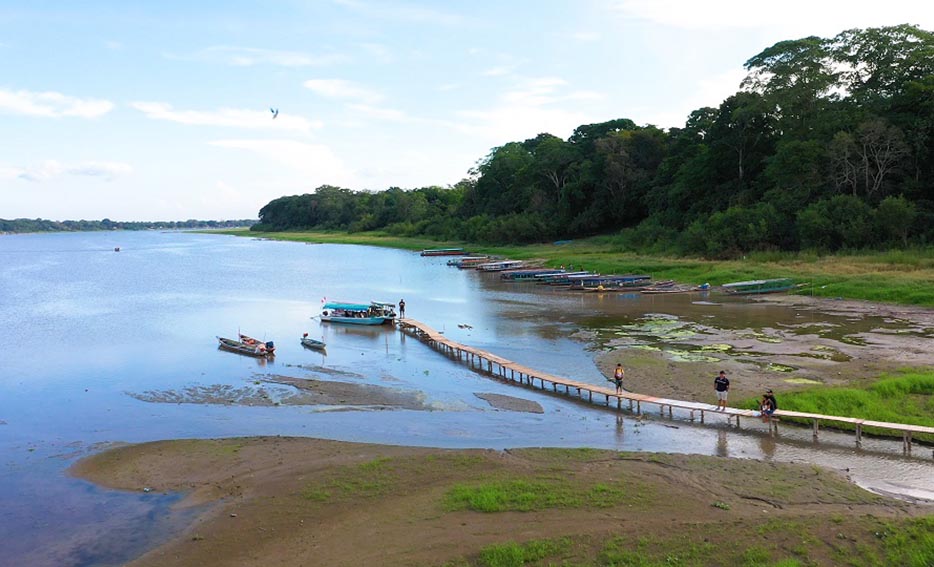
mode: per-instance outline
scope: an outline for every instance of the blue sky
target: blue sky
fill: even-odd
[[[766,3],[733,0],[401,1],[389,0],[70,2],[0,0],[0,218],[160,220],[255,218],[263,205],[279,196],[306,193],[325,183],[364,191],[455,184],[494,147],[547,132],[566,139],[577,125],[624,117],[665,128],[682,125],[690,110],[715,105],[737,90],[745,60],[778,41],[813,35],[830,37],[845,29],[912,23],[934,31],[934,6],[909,0],[880,2],[791,0]]]

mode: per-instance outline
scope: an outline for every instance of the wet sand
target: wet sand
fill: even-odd
[[[848,552],[855,554],[874,544],[872,531],[884,523],[932,513],[932,509],[865,492],[834,473],[812,467],[698,456],[631,454],[583,449],[553,450],[446,450],[348,443],[302,438],[261,437],[218,440],[165,441],[117,448],[82,460],[70,472],[106,486],[126,490],[183,491],[187,496],[182,506],[213,504],[183,535],[129,564],[134,566],[399,565],[473,565],[481,548],[498,543],[564,537],[576,543],[568,553],[576,561],[594,560],[613,541],[632,547],[647,537],[659,542],[671,537],[698,543],[712,541],[724,547],[715,558],[730,565],[752,546],[768,545],[772,551],[829,565]],[[564,493],[564,504],[529,510],[486,513],[453,506],[451,496],[454,487],[519,480],[537,485],[530,494]],[[809,549],[800,552],[800,526],[807,526]]]

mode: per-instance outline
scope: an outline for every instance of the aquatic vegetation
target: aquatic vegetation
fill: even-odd
[[[806,378],[802,378],[788,378],[783,380],[784,382],[792,384],[802,384],[813,385],[822,384],[822,382],[818,380]]]
[[[796,367],[775,363],[767,363],[766,369],[770,371],[786,373],[796,371],[797,369]]]
[[[752,336],[758,341],[768,343],[772,343],[776,344],[784,342],[783,338],[767,334],[760,331],[753,331]]]
[[[720,358],[708,356],[691,351],[672,349],[665,349],[664,352],[671,357],[672,360],[679,362],[721,362]]]
[[[727,353],[733,350],[734,348],[733,346],[728,344],[722,343],[716,343],[718,344],[702,345],[698,350],[702,352],[718,352]]]
[[[858,346],[864,346],[868,344],[866,340],[860,337],[853,335],[847,335],[840,338],[840,342],[847,344]]]

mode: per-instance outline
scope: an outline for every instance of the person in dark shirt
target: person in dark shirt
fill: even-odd
[[[398,306],[399,306],[399,315],[400,319],[405,318],[405,304],[406,306],[404,299],[400,299]]]
[[[717,405],[717,410],[725,410],[727,402],[728,394],[730,387],[730,382],[726,375],[725,371],[721,370],[714,382],[718,402]]]
[[[778,409],[777,405],[777,401],[771,389],[768,389],[762,398],[760,406],[763,421],[768,421],[774,412]]]

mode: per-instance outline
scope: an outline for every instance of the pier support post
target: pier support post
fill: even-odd
[[[860,424],[856,424],[856,443],[857,447],[861,447],[862,425]]]
[[[815,419],[813,421],[813,439],[816,440],[818,439],[819,429],[819,420]]]

